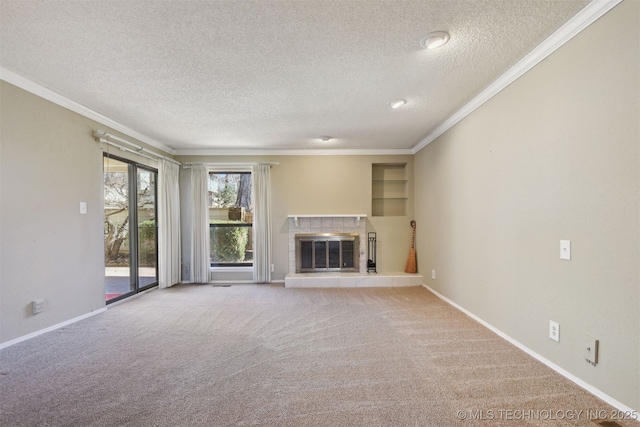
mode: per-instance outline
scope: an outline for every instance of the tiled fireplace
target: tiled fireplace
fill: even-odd
[[[285,278],[285,287],[294,288],[377,287],[418,286],[423,285],[423,279],[421,275],[401,272],[395,273],[367,273],[367,244],[366,215],[341,215],[289,215],[289,272]],[[323,235],[349,234],[357,235],[359,240],[359,255],[357,264],[351,272],[345,272],[328,269],[324,272],[304,272],[296,273],[296,235]],[[355,257],[352,264],[356,264]]]
[[[289,273],[296,273],[296,235],[345,234],[358,234],[359,257],[356,272],[366,272],[366,264],[367,258],[366,249],[367,245],[366,232],[366,215],[336,215],[293,215],[289,216]]]

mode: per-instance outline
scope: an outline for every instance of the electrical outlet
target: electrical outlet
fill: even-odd
[[[560,327],[558,323],[550,320],[549,325],[549,338],[557,342],[559,342]]]
[[[435,281],[436,275],[436,271],[434,270],[432,270],[431,276],[433,281],[434,279]]]
[[[32,314],[35,314],[33,315],[40,313],[45,310],[44,300],[36,300],[32,301]]]

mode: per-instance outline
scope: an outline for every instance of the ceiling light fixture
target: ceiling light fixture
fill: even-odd
[[[437,32],[433,32],[428,34],[420,40],[420,44],[423,48],[428,49],[434,49],[442,46],[448,42],[450,38],[449,34],[447,32],[439,31]]]
[[[327,142],[331,141],[332,138],[329,136],[322,136],[320,139],[322,140],[320,141]]]
[[[402,99],[398,99],[390,102],[389,105],[392,107],[390,108],[396,109],[406,104],[407,102],[406,100]]]

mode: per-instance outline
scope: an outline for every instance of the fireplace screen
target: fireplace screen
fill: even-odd
[[[342,271],[357,271],[359,262],[359,235],[356,233],[323,233],[319,234],[298,234],[295,236],[296,246],[296,273],[313,272]]]

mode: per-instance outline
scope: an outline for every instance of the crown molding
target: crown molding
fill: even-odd
[[[319,155],[333,156],[338,155],[344,156],[347,155],[413,155],[412,149],[293,149],[253,150],[249,149],[245,150],[221,149],[205,149],[201,150],[195,149],[180,149],[175,151],[175,156],[296,156]]]
[[[33,94],[95,121],[110,128],[165,152],[171,155],[192,156],[295,156],[322,155],[412,155],[412,149],[337,149],[267,150],[263,149],[257,150],[209,149],[187,149],[177,150],[136,131],[97,112],[65,97],[14,72],[0,66],[0,79],[5,81]]]
[[[438,126],[410,150],[415,154],[446,132],[490,99],[526,73],[543,60],[617,5],[624,0],[594,0],[577,14],[500,77],[487,87],[469,102]]]
[[[89,108],[67,98],[59,94],[12,71],[0,66],[0,79],[51,102],[97,122],[129,136],[171,155],[175,155],[175,149],[136,131],[97,112]]]
[[[437,127],[411,149],[346,149],[256,150],[207,149],[203,150],[193,149],[177,150],[165,144],[138,132],[95,111],[0,66],[0,79],[70,110],[172,155],[191,156],[213,155],[240,156],[271,155],[288,156],[323,155],[411,155],[415,154],[446,132],[490,99],[526,73],[551,54],[617,5],[624,0],[594,0],[515,65]]]

